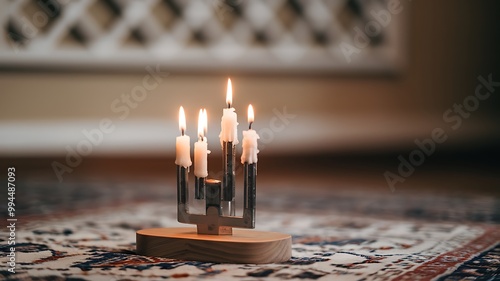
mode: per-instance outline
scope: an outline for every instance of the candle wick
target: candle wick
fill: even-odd
[[[227,104],[229,109],[230,107],[231,109],[231,103],[228,102]]]
[[[185,130],[183,129],[181,129],[181,136],[184,136],[185,134]]]
[[[253,122],[250,122],[249,125],[249,130],[253,129],[252,128],[252,126]]]

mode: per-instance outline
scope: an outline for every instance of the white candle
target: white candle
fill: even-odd
[[[189,136],[185,135],[186,125],[186,120],[184,110],[181,105],[179,112],[179,128],[181,132],[181,136],[176,137],[176,157],[175,164],[182,167],[186,168],[192,165],[190,155],[190,140]]]
[[[235,145],[238,144],[237,129],[237,115],[235,112],[235,108],[231,107],[232,101],[232,88],[231,81],[232,80],[228,79],[228,85],[227,89],[226,100],[228,108],[223,109],[223,115],[221,121],[221,131],[220,136],[221,146],[223,142],[231,142]]]
[[[254,113],[252,105],[249,105],[248,110],[248,116],[249,130],[243,131],[243,137],[242,144],[243,150],[241,158],[241,162],[242,164],[246,163],[250,164],[257,163],[257,155],[259,151],[257,141],[260,137],[255,130],[251,129],[252,124],[254,120]]]
[[[207,139],[204,135],[205,135],[207,128],[207,114],[205,109],[203,110],[200,109],[198,123],[198,132],[199,140],[195,143],[194,150],[194,157],[195,167],[194,172],[195,176],[200,178],[204,178],[208,176],[208,169],[207,165],[208,165],[207,157],[210,152],[207,148],[208,148]]]

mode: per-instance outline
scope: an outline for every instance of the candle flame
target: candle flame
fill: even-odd
[[[232,84],[230,78],[228,78],[227,90],[226,97],[226,102],[228,106],[228,108],[230,108],[232,103]]]
[[[204,131],[204,136],[208,135],[207,134],[208,126],[208,121],[207,110],[205,109],[203,109],[204,119],[203,129]]]
[[[248,108],[248,118],[249,128],[251,128],[251,126],[254,121],[254,113],[253,106],[250,104]]]
[[[205,124],[204,117],[204,113],[202,109],[200,109],[198,119],[198,135],[201,140],[203,139],[204,135],[204,122]]]
[[[181,132],[181,133],[183,136],[186,129],[186,119],[184,109],[181,105],[179,111],[179,128]]]

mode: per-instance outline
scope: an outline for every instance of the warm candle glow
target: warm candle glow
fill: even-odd
[[[181,105],[179,112],[179,128],[181,132],[181,136],[176,136],[176,157],[175,164],[182,167],[187,168],[192,164],[190,156],[190,140],[189,136],[185,134],[186,126],[186,119],[184,109]]]
[[[179,128],[181,132],[181,135],[184,135],[186,128],[186,119],[184,110],[182,106],[180,106],[179,113]]]
[[[232,84],[230,78],[228,78],[227,92],[226,97],[226,102],[228,106],[228,108],[231,108],[232,102]]]
[[[248,108],[248,120],[249,128],[251,128],[251,126],[254,121],[254,113],[253,106],[250,104]]]
[[[203,127],[204,133],[205,138],[207,136],[208,124],[208,118],[206,109],[203,109],[204,121]]]
[[[194,172],[196,177],[200,178],[204,178],[208,176],[207,164],[208,166],[207,156],[210,152],[208,149],[206,134],[207,130],[207,114],[206,109],[200,109],[198,119],[198,136],[199,140],[195,143],[194,148],[194,153],[195,151],[194,158],[195,168]]]
[[[254,121],[254,113],[253,106],[250,104],[248,107],[248,130],[243,131],[243,136],[242,147],[243,149],[241,159],[241,163],[244,164],[246,163],[249,164],[257,163],[258,145],[258,139],[260,138],[256,131],[252,129],[252,125]]]
[[[207,113],[206,109],[200,109],[199,113],[198,122],[198,136],[202,141],[205,136],[206,136],[207,132],[208,122]]]
[[[204,113],[202,109],[200,109],[198,119],[198,137],[201,139],[199,140],[203,140],[204,134]]]
[[[224,142],[230,142],[234,145],[238,144],[237,127],[238,124],[237,119],[237,115],[233,106],[232,108],[232,86],[231,81],[232,80],[228,79],[228,83],[226,100],[228,108],[223,108],[223,115],[221,119],[221,132],[219,136],[221,142],[221,146]]]

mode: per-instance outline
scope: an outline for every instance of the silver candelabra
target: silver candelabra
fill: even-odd
[[[223,167],[224,171],[222,181],[213,179],[195,177],[195,199],[200,200],[205,200],[205,214],[193,214],[189,213],[189,179],[188,181],[189,167],[177,166],[177,189],[178,221],[182,223],[196,224],[198,234],[224,235],[232,235],[232,227],[241,228],[255,228],[256,188],[257,163],[244,163],[244,208],[242,217],[235,215],[235,152],[236,148],[233,142],[224,142],[222,143],[223,155]]]

